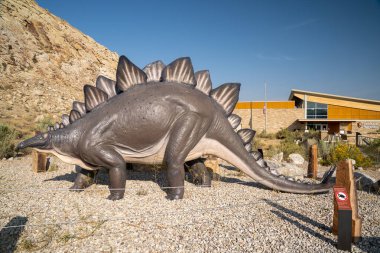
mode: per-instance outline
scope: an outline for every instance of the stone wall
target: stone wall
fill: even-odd
[[[290,130],[301,129],[303,125],[296,120],[304,118],[304,109],[300,108],[301,109],[296,108],[292,109],[267,109],[267,133],[274,133],[278,132],[282,128],[287,128]],[[262,109],[235,109],[233,113],[238,115],[242,118],[241,127],[243,128],[247,128],[251,127],[251,117],[252,119],[252,128],[259,133],[263,131],[265,127],[265,116]]]

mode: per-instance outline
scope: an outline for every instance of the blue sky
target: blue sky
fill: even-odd
[[[264,83],[267,82],[268,100],[287,100],[292,88],[348,96],[380,100],[380,0],[338,0],[334,1],[324,0],[315,1],[307,0],[262,1],[246,0],[213,0],[192,1],[170,0],[118,1],[36,0],[40,5],[69,23],[119,55],[125,55],[142,68],[148,63],[159,59],[163,60],[166,64],[179,57],[190,56],[195,70],[209,69],[214,87],[227,82],[238,82],[242,83],[240,101],[264,100]]]

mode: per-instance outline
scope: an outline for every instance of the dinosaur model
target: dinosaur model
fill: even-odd
[[[39,134],[18,144],[17,149],[32,147],[41,152],[52,153],[65,162],[75,164],[87,170],[109,169],[110,182],[110,200],[123,199],[126,182],[126,163],[162,164],[166,165],[169,188],[168,199],[182,199],[184,194],[184,163],[198,158],[207,154],[216,156],[227,161],[261,184],[276,190],[294,193],[319,193],[328,191],[331,186],[326,177],[321,184],[307,184],[292,181],[272,173],[261,156],[256,153],[250,154],[251,148],[247,140],[252,140],[254,132],[248,129],[242,129],[235,133],[236,123],[240,118],[231,114],[238,100],[240,83],[226,83],[213,90],[208,70],[194,73],[190,58],[180,58],[165,66],[160,60],[148,65],[142,70],[125,57],[121,56],[118,63],[115,82],[101,75],[97,80],[96,86],[84,85],[85,103],[74,102],[73,109],[54,130]]]
[[[208,169],[204,163],[206,159],[204,158],[197,158],[197,159],[189,161],[185,163],[185,169],[190,172],[191,177],[190,178],[193,183],[205,187],[211,187],[213,173]],[[94,183],[97,170],[87,170],[76,165],[76,170],[79,171],[75,180],[74,185],[69,189],[74,190],[79,190],[87,188]],[[252,151],[251,142],[256,132],[250,129],[239,130],[238,135],[242,137],[242,141],[248,151],[255,155],[262,155],[256,151]],[[70,116],[67,114],[63,114],[61,123],[56,122],[54,125],[50,125],[47,127],[47,131],[53,131],[66,126],[70,124]],[[83,116],[86,112],[85,105],[83,102],[73,101],[72,110],[78,112]],[[236,131],[241,122],[241,118],[235,114],[231,114],[228,118],[232,126]],[[105,79],[105,76],[98,76],[95,86],[105,91],[102,84]],[[159,64],[163,65],[163,63],[159,61],[148,64],[142,70],[147,74],[149,74],[149,70],[152,65]],[[127,170],[133,170],[133,166],[131,163],[127,163]],[[116,81],[113,81],[115,86]],[[71,120],[76,121],[73,118]]]

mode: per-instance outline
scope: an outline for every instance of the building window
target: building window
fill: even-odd
[[[328,125],[325,123],[307,123],[307,129],[310,130],[323,131],[327,131],[328,129]]]
[[[324,104],[312,102],[307,102],[307,117],[308,119],[312,119],[327,118],[327,104]]]

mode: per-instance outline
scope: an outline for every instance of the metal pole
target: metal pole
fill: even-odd
[[[265,113],[265,134],[267,131],[267,84],[265,81],[265,99],[264,103]]]

